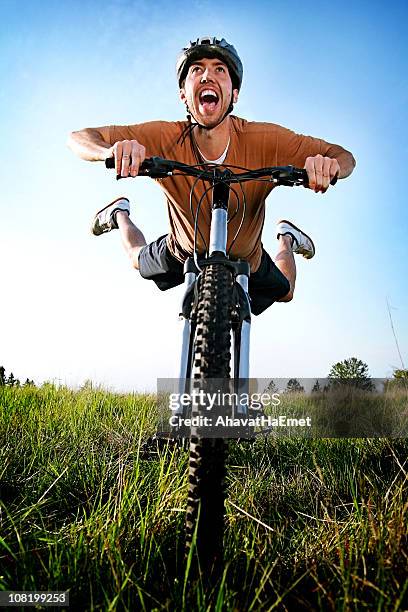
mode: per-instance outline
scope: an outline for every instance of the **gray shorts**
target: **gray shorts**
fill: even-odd
[[[174,257],[167,246],[167,234],[143,247],[139,253],[139,271],[143,278],[154,281],[160,290],[164,291],[184,283],[183,263]],[[249,280],[249,293],[252,313],[256,315],[260,314],[276,301],[282,298],[289,292],[290,287],[288,280],[276,266],[267,252],[263,248],[261,262],[257,271],[251,274]]]

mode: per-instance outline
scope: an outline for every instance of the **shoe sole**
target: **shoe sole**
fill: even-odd
[[[313,253],[311,257],[306,257],[302,254],[306,259],[310,259],[314,256],[316,251],[314,243],[310,236],[306,234],[303,230],[299,228],[291,222],[287,220],[280,220],[277,224],[284,223],[285,223],[292,227],[296,230],[303,234],[311,243],[313,249]]]
[[[96,234],[94,231],[94,227],[96,219],[97,219],[98,215],[117,202],[121,201],[122,200],[126,200],[130,205],[130,201],[128,198],[124,197],[120,197],[111,202],[101,209],[95,214],[93,223],[91,227],[91,233],[94,235],[102,235],[103,233],[107,233],[107,231],[106,230]],[[122,210],[124,209],[118,208],[115,210]],[[127,212],[129,211],[125,211],[123,212]],[[114,212],[116,211],[111,211]]]

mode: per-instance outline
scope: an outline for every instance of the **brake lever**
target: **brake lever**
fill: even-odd
[[[298,169],[293,166],[289,165],[290,166],[283,167],[271,174],[271,181],[277,185],[288,186],[290,187],[302,185],[307,186],[308,184],[308,176],[306,170],[302,169]]]
[[[164,178],[172,174],[172,169],[171,164],[162,162],[164,161],[158,156],[154,156],[147,159],[143,162],[139,168],[138,176],[148,176],[151,178]]]
[[[292,166],[287,166],[287,167],[280,169],[277,177],[273,177],[270,179],[278,185],[287,186],[293,187],[303,185],[305,188],[309,186],[309,180],[307,172],[305,169],[298,169]],[[330,185],[334,186],[337,182],[338,178],[338,174],[336,174],[331,181]]]

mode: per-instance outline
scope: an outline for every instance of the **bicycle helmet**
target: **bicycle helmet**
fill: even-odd
[[[204,58],[220,58],[228,67],[232,83],[234,89],[240,90],[243,76],[243,66],[240,58],[234,46],[228,43],[224,38],[208,37],[199,38],[195,41],[190,41],[189,45],[183,48],[177,59],[176,69],[179,86],[180,88],[187,75],[188,69],[194,61]]]

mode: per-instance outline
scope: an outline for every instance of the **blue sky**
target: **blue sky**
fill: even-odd
[[[177,120],[185,116],[177,95],[174,65],[179,48],[192,37],[220,34],[236,45],[244,62],[244,83],[235,114],[251,120],[269,121],[343,145],[354,153],[358,164],[353,176],[322,195],[303,190],[276,189],[268,201],[263,243],[272,256],[276,246],[274,224],[278,218],[289,218],[313,236],[318,251],[313,261],[299,261],[296,298],[289,305],[278,304],[253,321],[252,375],[262,377],[324,377],[334,362],[355,355],[368,363],[372,376],[387,376],[400,364],[388,318],[386,299],[390,302],[403,358],[408,362],[407,204],[404,166],[407,155],[407,7],[405,2],[345,2],[334,9],[325,2],[219,2],[204,0],[167,3],[120,0],[69,2],[31,0],[27,5],[3,0],[0,11],[0,117],[1,143],[0,254],[2,265],[0,363],[21,378],[51,379],[74,385],[88,378],[116,389],[154,389],[156,377],[174,376],[179,330],[177,318],[180,289],[163,294],[130,269],[116,232],[96,239],[88,233],[94,211],[122,193],[132,200],[132,216],[151,241],[167,229],[164,199],[158,187],[146,178],[117,182],[101,165],[81,162],[65,146],[69,131],[89,126],[135,123],[154,119]]]

